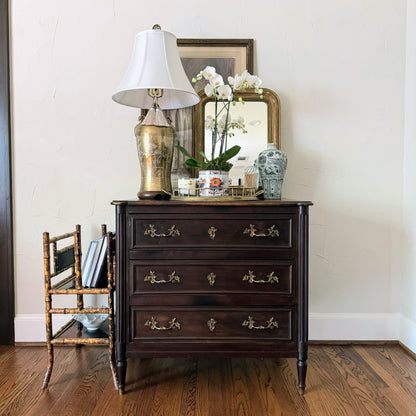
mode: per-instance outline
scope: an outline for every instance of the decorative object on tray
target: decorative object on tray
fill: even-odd
[[[268,143],[267,149],[260,153],[257,160],[257,166],[259,170],[260,178],[260,184],[264,191],[264,199],[281,199],[282,186],[287,166],[287,155],[281,150],[277,149],[276,143]]]
[[[140,119],[139,123],[135,128],[135,133],[137,140],[137,146],[141,169],[141,186],[138,195],[139,199],[169,199],[172,192],[171,179],[171,169],[174,143],[176,132],[172,125],[165,117],[159,105],[164,109],[175,109],[194,105],[199,102],[199,97],[188,80],[181,63],[175,37],[171,32],[162,31],[159,25],[154,25],[153,29],[140,32],[136,35],[134,48],[128,69],[119,87],[112,97],[117,103],[149,110],[146,116]]]
[[[249,166],[245,168],[244,172],[243,183],[244,187],[257,189],[259,184],[258,182],[259,176],[259,172],[257,166],[253,165],[254,166]]]
[[[89,331],[94,331],[98,330],[108,317],[108,314],[90,313],[86,313],[82,314],[76,314],[72,317],[79,322]]]
[[[241,148],[238,144],[228,148],[228,141],[230,137],[234,136],[234,130],[240,130],[245,133],[244,119],[240,117],[236,119],[231,119],[230,110],[231,103],[235,104],[233,97],[233,93],[237,91],[244,91],[247,89],[254,89],[261,99],[262,89],[259,88],[261,84],[261,79],[245,70],[241,75],[237,75],[228,78],[229,85],[224,84],[223,77],[217,73],[214,67],[208,66],[193,79],[193,82],[204,80],[207,81],[204,89],[205,93],[208,97],[214,97],[215,103],[215,107],[214,116],[208,115],[205,121],[205,125],[207,129],[211,130],[211,153],[208,157],[203,150],[199,150],[199,154],[203,159],[195,158],[182,146],[176,147],[189,158],[184,162],[187,167],[199,169],[200,174],[199,178],[201,188],[209,189],[204,196],[227,196],[228,178],[225,178],[225,172],[229,172],[233,165],[228,161],[238,154]],[[212,171],[216,172],[212,178],[208,177]],[[243,102],[241,96],[239,101]],[[210,182],[206,182],[209,178]]]
[[[199,193],[201,197],[212,197],[229,196],[229,189],[228,191],[229,184],[229,171],[205,170],[201,170],[199,173],[199,185],[200,189]]]
[[[197,194],[196,188],[197,186],[197,179],[195,178],[181,178],[179,179],[178,180],[178,189],[179,195],[186,196],[196,196]]]

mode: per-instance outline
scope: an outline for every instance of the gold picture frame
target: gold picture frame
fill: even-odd
[[[225,83],[229,76],[233,76],[237,73],[241,74],[245,70],[251,73],[253,72],[253,57],[254,39],[178,39],[177,42],[179,52],[184,69],[190,81],[203,69],[207,66],[214,66],[219,74],[223,76]],[[198,88],[196,92],[200,91],[201,87]]]

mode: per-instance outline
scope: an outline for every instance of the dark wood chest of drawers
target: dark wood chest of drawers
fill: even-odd
[[[148,357],[201,356],[296,357],[298,361],[299,388],[302,393],[305,386],[308,330],[308,202],[292,201],[116,201],[117,265],[116,288],[117,303],[116,326],[117,366],[121,391],[125,386],[126,358],[130,356]]]

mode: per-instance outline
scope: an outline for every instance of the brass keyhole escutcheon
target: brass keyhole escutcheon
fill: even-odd
[[[210,331],[213,332],[215,329],[215,327],[217,323],[214,318],[210,318],[207,322],[207,325]]]
[[[213,226],[211,226],[208,230],[208,234],[211,240],[214,240],[216,236],[216,231],[219,231]]]
[[[216,278],[216,274],[211,272],[207,275],[207,279],[210,285],[213,286],[214,286]]]

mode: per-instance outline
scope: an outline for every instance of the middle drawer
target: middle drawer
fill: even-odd
[[[294,295],[294,287],[293,280],[295,265],[290,261],[281,260],[277,261],[239,261],[237,265],[232,261],[223,261],[219,262],[202,260],[194,261],[156,261],[148,262],[140,260],[132,260],[129,268],[131,275],[129,279],[130,284],[129,291],[130,295],[165,293],[202,293],[222,293],[226,292],[241,293],[264,293],[290,296]]]

